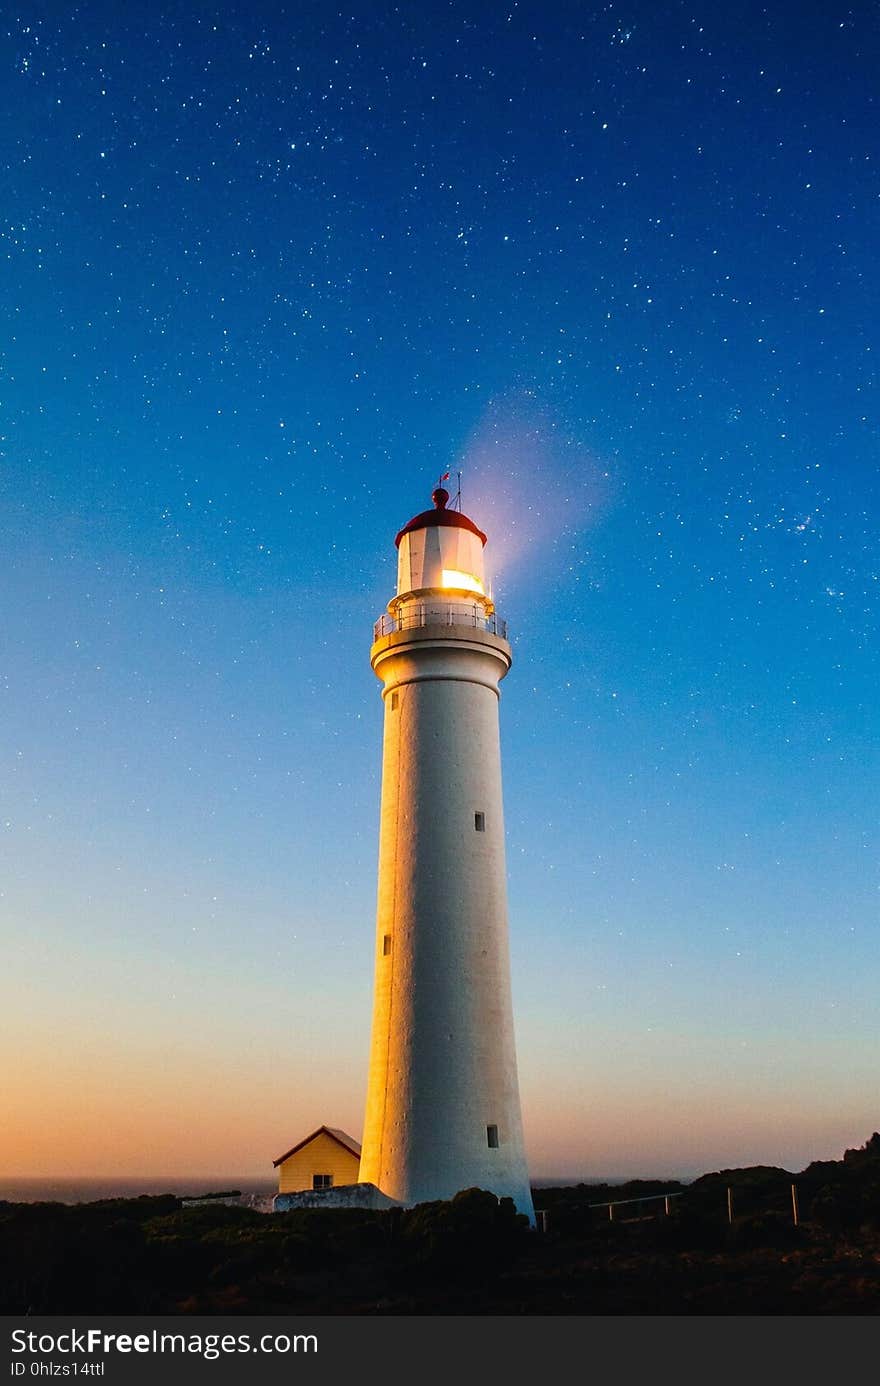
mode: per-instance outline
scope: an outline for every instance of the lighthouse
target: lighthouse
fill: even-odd
[[[451,1197],[475,1185],[513,1199],[518,1210],[535,1220],[523,1144],[511,1000],[499,727],[500,683],[511,667],[511,646],[487,589],[483,553],[487,536],[437,487],[432,508],[415,516],[398,534],[398,590],[374,630],[370,664],[382,684],[384,723],[374,1002],[368,1086],[359,1179],[405,1205]]]

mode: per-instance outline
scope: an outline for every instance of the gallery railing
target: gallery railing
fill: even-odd
[[[483,607],[477,603],[440,605],[418,603],[409,605],[397,616],[384,615],[374,624],[373,641],[399,631],[436,625],[472,627],[507,639],[507,622],[495,614],[487,615]]]

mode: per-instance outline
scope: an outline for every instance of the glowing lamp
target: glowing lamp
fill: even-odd
[[[442,573],[442,588],[449,588],[472,591],[485,595],[482,582],[472,575],[458,570],[443,568]]]

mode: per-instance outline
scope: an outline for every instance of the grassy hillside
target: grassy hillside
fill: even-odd
[[[880,1134],[838,1161],[817,1162],[797,1174],[765,1166],[708,1173],[688,1186],[640,1181],[612,1188],[590,1185],[535,1190],[536,1206],[548,1212],[548,1232],[533,1234],[510,1203],[478,1189],[409,1210],[305,1210],[267,1216],[239,1207],[205,1206],[184,1209],[174,1196],[105,1201],[91,1204],[0,1204],[0,1313],[208,1313],[771,1314],[876,1314],[880,1309]],[[602,1200],[642,1199],[671,1190],[680,1193],[665,1216],[663,1200],[621,1204],[611,1222]],[[800,1226],[792,1224],[791,1182],[799,1188]],[[727,1188],[732,1189],[734,1223],[727,1221]]]

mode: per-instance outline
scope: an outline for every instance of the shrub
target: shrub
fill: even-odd
[[[404,1268],[433,1276],[455,1275],[459,1278],[484,1278],[505,1269],[529,1243],[528,1218],[517,1213],[512,1198],[498,1198],[488,1191],[473,1188],[458,1193],[451,1201],[424,1203],[404,1212],[400,1221],[399,1253]]]
[[[764,1212],[754,1215],[738,1219],[727,1230],[727,1245],[731,1250],[770,1249],[787,1250],[801,1243],[802,1237],[800,1229],[794,1226],[791,1215],[772,1212]]]

